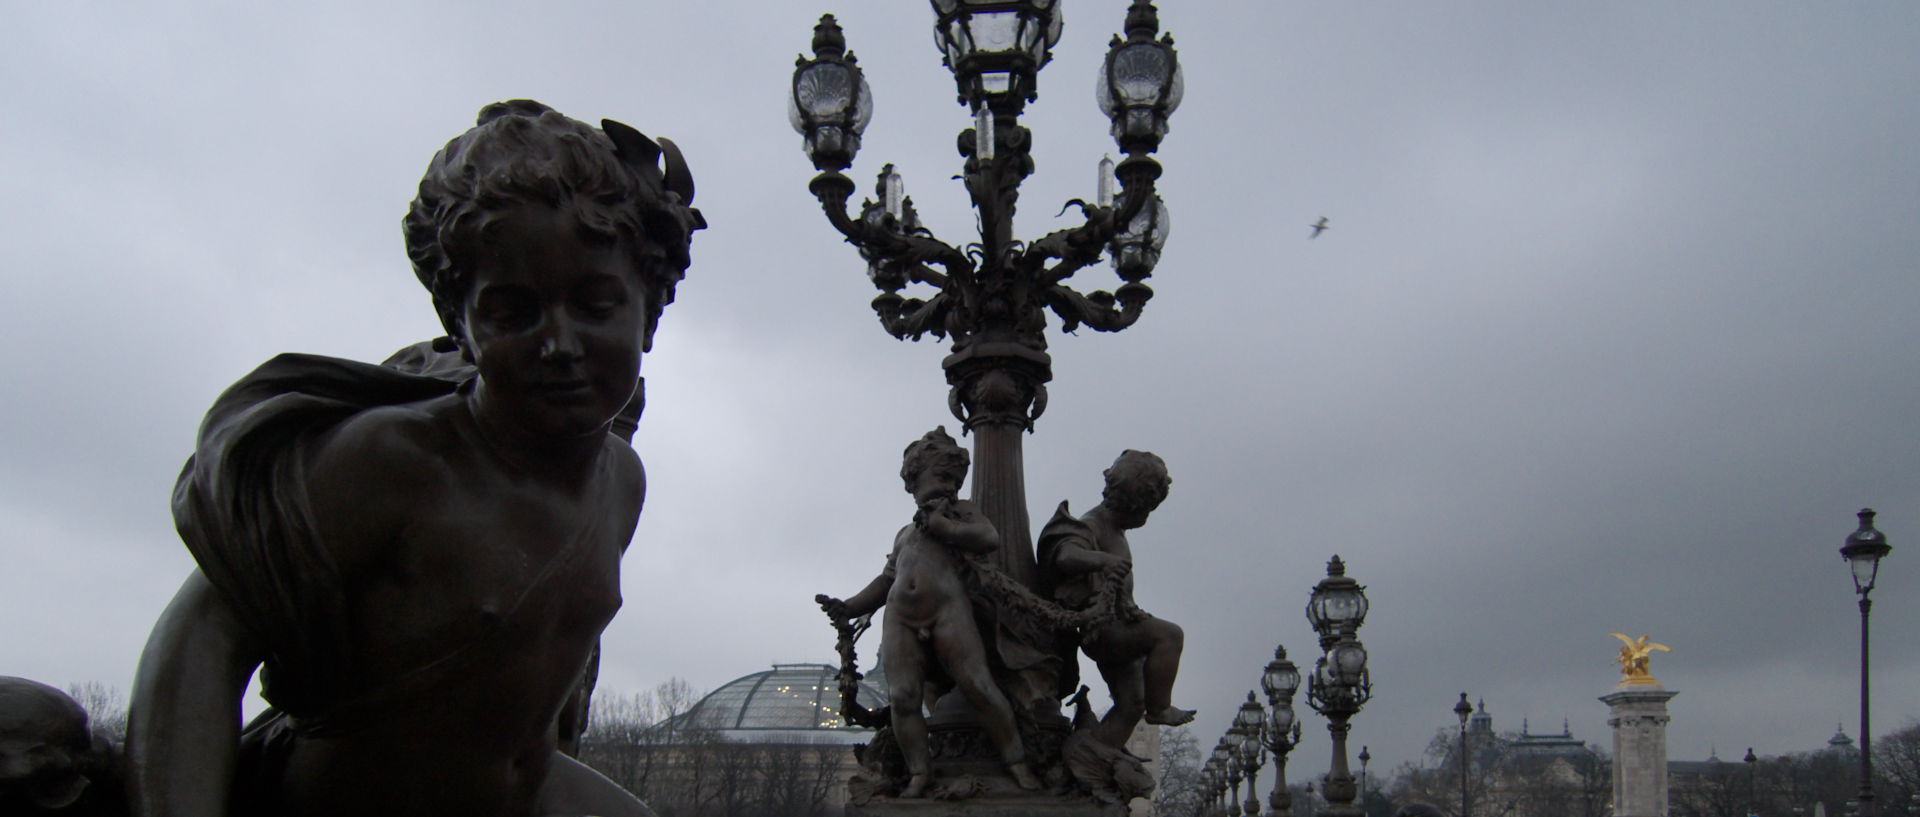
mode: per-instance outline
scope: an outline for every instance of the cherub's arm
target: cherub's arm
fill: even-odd
[[[853,618],[876,611],[883,605],[893,582],[893,574],[890,561],[887,570],[872,580],[866,587],[847,599],[844,603],[845,618]]]
[[[895,565],[903,537],[907,535],[907,530],[896,536],[895,548],[889,556],[881,573],[862,589],[844,601],[822,595],[815,598],[831,616],[843,619],[851,619],[874,612],[883,606],[893,583],[895,575]]]
[[[135,817],[196,817],[226,814],[236,766],[240,725],[240,704],[249,679],[262,654],[236,616],[197,568],[186,580],[156,624],[138,664],[130,708],[127,747],[129,797]]]
[[[1126,569],[1130,563],[1121,557],[1098,550],[1090,542],[1075,536],[1066,538],[1058,544],[1053,556],[1053,567],[1064,575],[1075,575],[1111,569]]]

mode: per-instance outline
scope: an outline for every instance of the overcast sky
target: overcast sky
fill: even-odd
[[[1135,541],[1139,604],[1188,632],[1176,703],[1200,710],[1196,736],[1210,746],[1278,642],[1306,666],[1317,652],[1301,610],[1329,555],[1341,554],[1374,603],[1365,629],[1377,695],[1353,726],[1380,771],[1415,759],[1462,690],[1485,700],[1501,730],[1531,725],[1610,746],[1601,696],[1616,682],[1614,630],[1672,645],[1652,666],[1676,697],[1668,743],[1676,760],[1805,751],[1857,726],[1858,612],[1839,546],[1869,505],[1894,545],[1873,600],[1876,733],[1920,715],[1920,436],[1917,432],[1920,267],[1920,6],[1909,2],[1169,2],[1161,10],[1186,70],[1186,97],[1159,156],[1173,229],[1144,318],[1122,334],[1052,335],[1051,405],[1025,444],[1033,515],[1097,500],[1100,472],[1123,447],[1154,450],[1171,464],[1173,494]],[[895,342],[873,321],[863,263],[821,217],[782,95],[819,12],[836,12],[871,81],[878,108],[853,172],[865,193],[883,162],[897,162],[926,224],[951,244],[976,240],[952,144],[969,120],[933,47],[927,4],[900,0],[629,2],[12,3],[0,37],[0,184],[4,417],[0,432],[0,671],[59,685],[96,679],[126,689],[150,624],[193,564],[172,531],[167,499],[202,413],[223,387],[275,353],[298,350],[373,361],[440,331],[404,255],[399,222],[429,156],[490,101],[531,96],[588,122],[611,117],[684,146],[710,224],[645,366],[651,402],[636,441],[652,490],[624,569],[625,607],[607,635],[602,688],[635,692],[677,676],[704,690],[777,662],[833,662],[833,634],[811,596],[852,593],[876,572],[912,505],[896,478],[901,447],[948,416],[939,342]],[[1066,0],[1066,32],[1029,111],[1038,171],[1024,187],[1018,234],[1039,237],[1067,198],[1092,198],[1097,161],[1115,150],[1091,96],[1101,53],[1124,17],[1124,0]],[[1326,771],[1328,743],[1316,716],[1290,767],[1297,780]],[[1117,284],[1104,266],[1075,278],[1083,292]]]

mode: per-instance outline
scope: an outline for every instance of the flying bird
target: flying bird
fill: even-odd
[[[1328,219],[1323,216],[1318,222],[1311,225],[1313,232],[1309,237],[1311,239],[1316,238],[1324,231],[1329,228]]]

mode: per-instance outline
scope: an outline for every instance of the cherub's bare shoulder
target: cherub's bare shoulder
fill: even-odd
[[[612,484],[609,489],[625,502],[630,515],[629,524],[636,523],[644,504],[647,484],[644,467],[637,454],[627,442],[609,433],[604,454],[611,463]]]
[[[381,481],[388,473],[394,478],[404,478],[422,469],[435,470],[444,465],[448,448],[455,435],[450,413],[460,407],[454,398],[437,398],[419,402],[377,407],[360,412],[331,429],[319,443],[310,473],[311,477],[355,476]]]
[[[351,547],[351,541],[383,538],[382,532],[397,530],[420,506],[431,506],[458,460],[456,434],[448,411],[458,408],[457,398],[438,398],[421,402],[378,407],[362,411],[329,430],[318,443],[306,473],[308,500],[324,538],[339,547]]]
[[[629,443],[609,433],[605,447],[606,455],[612,460],[615,477],[623,485],[633,485],[644,495],[646,484],[646,477],[643,463]]]

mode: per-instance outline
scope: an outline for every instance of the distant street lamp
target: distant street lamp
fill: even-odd
[[[1875,583],[1879,561],[1891,551],[1885,535],[1873,527],[1875,512],[1869,508],[1858,511],[1859,528],[1848,537],[1839,552],[1850,564],[1861,616],[1860,663],[1860,786],[1858,800],[1861,817],[1874,817],[1869,724],[1870,677],[1869,672],[1869,617],[1871,603],[1869,595]]]
[[[1460,817],[1468,817],[1468,759],[1467,726],[1473,709],[1468,699],[1467,693],[1463,691],[1453,710],[1458,718],[1460,726],[1460,751],[1459,755],[1460,775]]]
[[[1227,803],[1226,813],[1233,817],[1241,814],[1241,790],[1238,782],[1248,779],[1243,761],[1243,749],[1248,737],[1241,733],[1237,724],[1230,726],[1225,735],[1225,739],[1229,750],[1228,763],[1234,776],[1235,784]],[[1247,788],[1251,790],[1251,784]]]
[[[1274,755],[1276,781],[1268,800],[1272,817],[1291,817],[1292,798],[1287,784],[1285,768],[1288,755],[1301,739],[1301,725],[1296,719],[1293,707],[1293,698],[1301,682],[1297,667],[1287,658],[1284,646],[1276,646],[1274,659],[1268,663],[1262,675],[1262,688],[1268,700],[1268,714],[1262,733],[1266,750]]]
[[[1312,591],[1306,612],[1324,650],[1308,680],[1308,705],[1328,718],[1332,743],[1332,764],[1322,789],[1329,817],[1360,817],[1361,811],[1352,805],[1356,794],[1355,782],[1348,766],[1346,741],[1350,728],[1349,721],[1372,697],[1366,650],[1355,636],[1369,609],[1363,586],[1345,575],[1345,565],[1337,554],[1328,562],[1327,575]]]
[[[1361,764],[1360,789],[1360,803],[1362,812],[1367,814],[1369,802],[1368,782],[1367,771],[1371,756],[1364,744],[1358,758]]]
[[[1238,749],[1239,760],[1246,775],[1247,784],[1243,812],[1250,817],[1259,814],[1259,802],[1257,796],[1257,774],[1264,761],[1264,750],[1261,732],[1265,714],[1252,691],[1248,691],[1246,700],[1237,711],[1233,721],[1233,729],[1241,733],[1241,739]]]
[[[1218,770],[1227,784],[1225,800],[1223,806],[1224,814],[1233,815],[1238,811],[1239,786],[1241,775],[1234,754],[1231,729],[1228,734],[1221,737],[1213,751],[1213,758],[1218,766]]]
[[[1213,767],[1210,757],[1202,765],[1198,776],[1199,788],[1203,795],[1203,804],[1202,815],[1208,817],[1214,790],[1214,774]]]
[[[1747,810],[1748,817],[1755,817],[1755,772],[1757,759],[1752,748],[1749,747],[1743,760],[1747,767],[1749,780],[1747,804]]]

